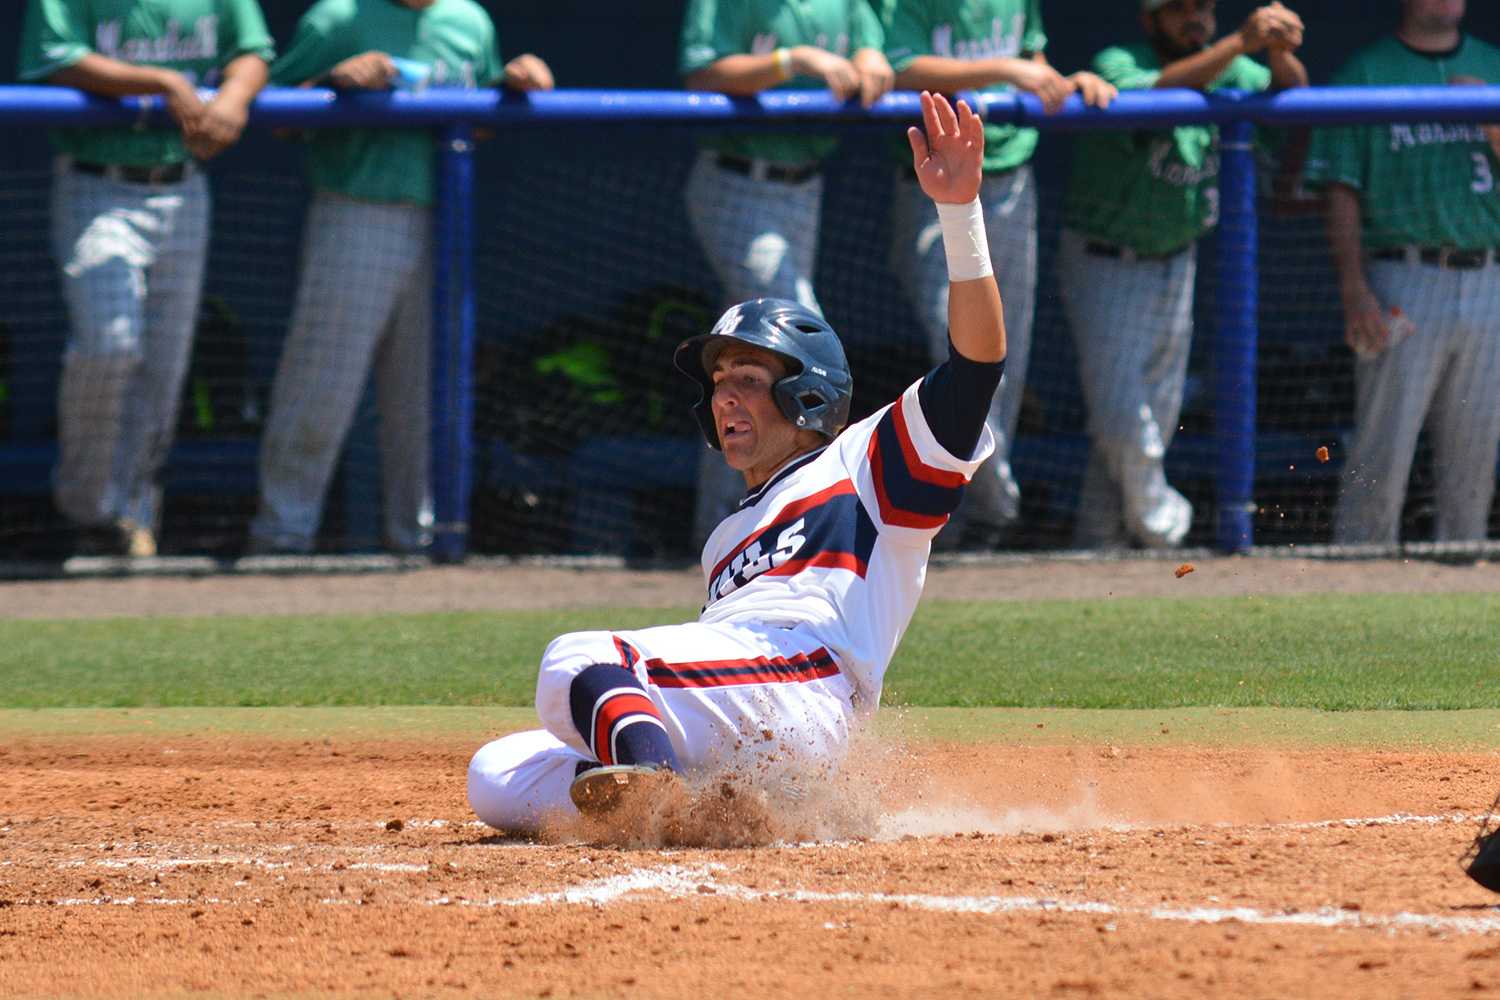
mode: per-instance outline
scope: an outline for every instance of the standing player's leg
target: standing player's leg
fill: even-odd
[[[156,192],[151,199],[159,215],[162,244],[153,264],[146,273],[147,299],[143,365],[127,408],[128,415],[122,433],[121,454],[128,485],[122,515],[148,532],[153,547],[161,516],[161,472],[174,438],[183,387],[195,338],[209,244],[211,201],[207,178],[201,172],[179,184],[171,195]]]
[[[1419,433],[1432,400],[1459,313],[1457,272],[1415,264],[1376,261],[1368,264],[1371,286],[1384,308],[1399,306],[1414,323],[1415,333],[1374,357],[1356,361],[1356,403],[1354,436],[1341,480],[1333,534],[1336,544],[1396,544],[1399,536],[1401,512]]]
[[[718,167],[711,152],[700,155],[689,177],[685,194],[689,220],[722,287],[726,306],[757,297],[784,297],[820,311],[813,289],[823,182],[818,176],[796,184],[758,180]],[[693,534],[694,545],[701,546],[718,523],[733,509],[744,492],[743,477],[726,465],[718,453],[706,448],[700,454]]]
[[[379,439],[381,452],[384,543],[395,552],[420,552],[432,541],[433,505],[429,460],[431,428],[431,392],[432,264],[431,213],[419,206],[405,206],[412,217],[412,252],[417,262],[406,282],[376,354],[374,365],[380,417]]]
[[[305,230],[302,269],[291,324],[273,384],[268,419],[260,450],[260,508],[251,526],[251,547],[311,552],[321,519],[326,492],[340,451],[365,386],[376,344],[394,309],[397,295],[416,266],[409,223],[398,206],[379,205],[321,193],[311,205]]]
[[[1445,375],[1435,394],[1432,417],[1437,515],[1435,535],[1437,541],[1475,541],[1485,539],[1496,485],[1497,454],[1500,450],[1500,321],[1500,280],[1493,267],[1459,273],[1461,319],[1454,335],[1454,350]]]
[[[145,273],[157,254],[153,242],[131,222],[145,207],[142,191],[104,178],[73,172],[63,161],[55,177],[52,200],[52,241],[71,326],[64,354],[58,396],[59,458],[53,484],[58,510],[79,526],[100,526],[119,518],[126,487],[119,470],[120,441],[126,406],[143,360],[145,321]]]

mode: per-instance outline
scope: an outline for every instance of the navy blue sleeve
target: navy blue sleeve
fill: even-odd
[[[939,365],[925,376],[918,390],[918,398],[928,425],[938,442],[953,456],[966,460],[971,458],[977,445],[1004,370],[1004,361],[993,363],[976,362],[959,353],[949,341],[949,360]]]

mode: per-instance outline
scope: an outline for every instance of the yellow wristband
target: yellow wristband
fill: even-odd
[[[774,63],[780,80],[788,80],[792,75],[792,70],[790,52],[786,47],[779,47],[773,52]]]

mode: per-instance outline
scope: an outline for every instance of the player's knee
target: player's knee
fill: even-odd
[[[572,721],[571,690],[573,679],[587,668],[598,663],[621,663],[614,635],[604,631],[585,631],[565,634],[553,639],[542,656],[538,674],[535,705],[540,719],[547,730],[574,747],[587,753],[587,748],[577,735]]]
[[[495,828],[515,832],[531,832],[539,829],[547,814],[566,809],[568,786],[581,759],[544,732],[530,731],[510,735],[486,744],[472,757],[467,774],[467,796],[472,809],[483,822]]]

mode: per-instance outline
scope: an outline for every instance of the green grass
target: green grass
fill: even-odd
[[[1000,706],[1133,709],[1260,706],[1332,710],[1486,709],[1500,707],[1500,595],[1334,595],[1262,598],[965,603],[931,602],[920,609],[887,676],[886,703],[916,706]],[[561,632],[586,628],[626,628],[691,619],[691,609],[585,609],[576,611],[357,616],[171,618],[64,621],[0,621],[0,708],[180,706],[358,706],[381,705],[529,706],[537,659],[547,640]]]

